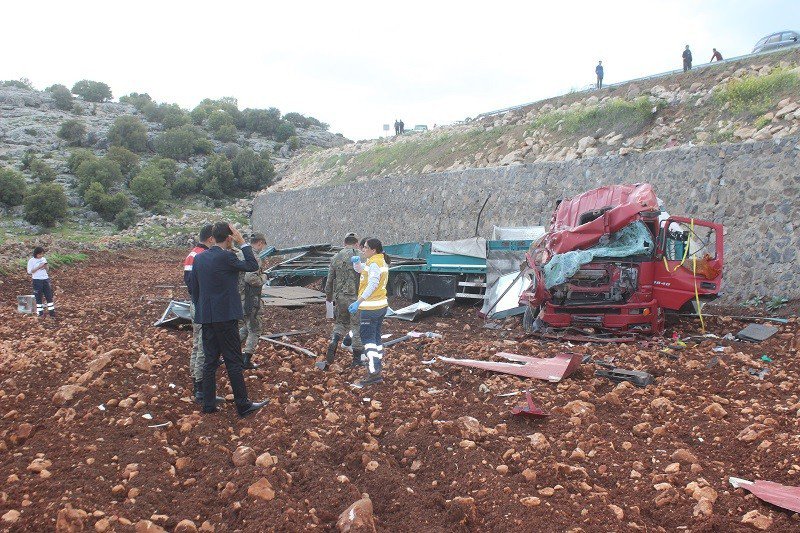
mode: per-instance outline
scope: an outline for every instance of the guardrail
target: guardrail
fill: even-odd
[[[706,63],[692,66],[692,71],[707,68],[712,68],[744,59],[753,58],[800,48],[800,44],[796,44],[769,51],[747,54],[729,58],[718,62]],[[683,69],[678,69],[627,80],[606,85],[604,84],[603,89],[619,87],[627,84],[657,79],[683,73]],[[558,95],[518,105],[479,114],[472,120],[493,116],[520,109],[545,102],[566,95]],[[569,95],[580,94],[587,94],[598,90],[594,88],[588,88],[568,93]]]

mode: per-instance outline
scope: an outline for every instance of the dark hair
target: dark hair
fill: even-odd
[[[33,257],[35,257],[40,254],[42,254],[46,251],[45,250],[44,248],[40,246],[36,246],[33,250],[32,255],[33,253]]]
[[[212,234],[214,239],[216,243],[221,243],[225,241],[232,233],[229,224],[226,222],[218,222],[213,225]]]
[[[367,241],[369,239],[365,237],[359,241],[359,246],[363,247]]]
[[[370,238],[365,240],[365,245],[379,254],[384,254],[384,259],[388,266],[390,262],[389,256],[384,253],[383,245],[380,240],[376,238]]]
[[[350,245],[357,244],[358,240],[355,234],[349,234],[345,237],[344,242],[345,245]]]
[[[199,242],[203,243],[209,239],[212,235],[213,227],[210,223],[201,228],[199,235]]]

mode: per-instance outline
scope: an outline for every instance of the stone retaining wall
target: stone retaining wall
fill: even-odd
[[[473,237],[479,211],[489,197],[477,227],[479,235],[489,237],[493,226],[548,225],[557,198],[568,197],[605,184],[651,182],[669,213],[716,221],[725,225],[725,301],[733,304],[754,295],[800,297],[800,268],[798,262],[800,215],[800,145],[795,137],[780,140],[673,149],[625,156],[606,156],[572,161],[474,169],[406,177],[389,177],[335,186],[264,194],[255,199],[252,222],[254,230],[264,232],[272,245],[285,246],[324,242],[338,243],[348,231],[381,238],[385,243]]]

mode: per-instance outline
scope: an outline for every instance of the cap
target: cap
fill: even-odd
[[[265,244],[267,241],[265,235],[262,233],[253,233],[250,239],[251,243],[259,241],[263,241]]]

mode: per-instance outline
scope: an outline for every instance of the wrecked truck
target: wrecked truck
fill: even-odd
[[[702,304],[717,297],[721,289],[723,258],[723,226],[709,221],[670,215],[663,210],[651,184],[605,186],[561,201],[553,214],[548,232],[530,246],[524,267],[530,284],[520,297],[520,304],[527,306],[523,318],[524,329],[531,333],[563,335],[568,333],[610,335],[657,335],[664,332],[665,311],[700,310]]]

